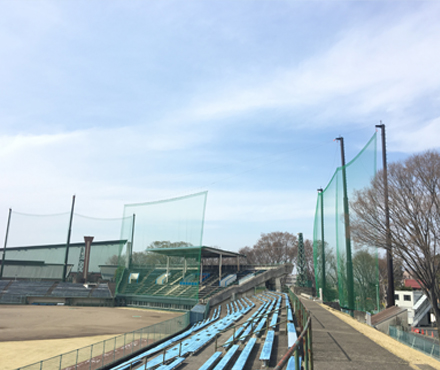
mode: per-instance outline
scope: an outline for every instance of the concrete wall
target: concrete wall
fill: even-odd
[[[408,317],[408,311],[405,311],[387,320],[376,325],[375,328],[384,333],[388,335],[389,333],[389,326],[409,326],[407,325]]]

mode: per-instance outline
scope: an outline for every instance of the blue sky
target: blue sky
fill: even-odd
[[[436,1],[66,1],[0,1],[0,216],[0,238],[5,232],[8,208],[24,213],[47,214],[69,211],[72,194],[77,194],[76,212],[95,217],[121,217],[124,203],[146,202],[208,190],[204,243],[234,250],[255,243],[262,232],[280,231],[301,232],[311,239],[317,188],[325,186],[340,163],[339,146],[333,139],[341,134],[345,139],[347,160],[353,158],[373,134],[380,119],[386,124],[389,161],[403,159],[415,152],[440,147],[440,3]]]

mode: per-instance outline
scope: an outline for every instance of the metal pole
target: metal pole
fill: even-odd
[[[9,230],[12,209],[10,207],[9,209],[8,216],[8,220],[7,225],[5,238],[3,251],[2,254],[2,261],[0,271],[0,280],[3,276],[3,273],[5,261],[5,257]]]
[[[322,271],[321,286],[322,284],[321,290],[322,288],[322,298],[324,302],[325,300],[325,294],[326,280],[325,259],[325,247],[324,226],[324,197],[323,190],[322,188],[318,189],[318,190],[321,202],[320,201],[321,209],[321,255]]]
[[[128,268],[130,268],[131,264],[133,251],[134,241],[135,223],[135,214],[133,214],[132,219],[133,217],[132,226],[131,244],[129,255],[128,258],[129,263]]]
[[[68,233],[66,246],[65,259],[64,263],[62,281],[64,282],[66,281],[66,277],[68,260],[69,248],[70,244],[71,232],[73,217],[75,201],[75,195],[73,195],[72,200],[71,212],[70,217]]]
[[[387,268],[388,285],[387,290],[387,308],[395,305],[394,288],[394,278],[393,265],[392,250],[391,239],[390,222],[389,201],[388,192],[387,169],[386,142],[385,125],[381,123],[380,125],[376,125],[377,128],[381,128],[382,138],[382,149],[383,171],[384,195],[384,200],[386,231],[386,246]]]
[[[350,315],[354,317],[354,296],[353,271],[351,249],[350,225],[349,218],[349,207],[347,189],[347,183],[346,172],[344,140],[343,137],[340,137],[335,139],[340,141],[341,147],[342,176],[343,184],[344,217],[346,249],[347,269],[347,279],[348,301],[348,310],[350,311]]]

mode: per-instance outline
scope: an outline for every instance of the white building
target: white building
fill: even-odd
[[[435,317],[430,312],[432,307],[427,297],[422,291],[418,290],[409,291],[405,290],[395,290],[395,305],[402,308],[406,308],[408,311],[408,324],[412,326],[427,326],[434,322],[435,322]]]

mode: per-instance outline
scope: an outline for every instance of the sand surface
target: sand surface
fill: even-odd
[[[10,370],[49,358],[111,338],[120,334],[132,331],[180,316],[183,312],[177,312],[141,309],[127,309],[103,307],[40,306],[19,305],[15,306],[0,305],[0,370]]]

